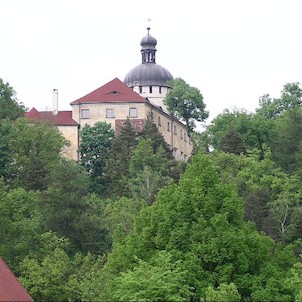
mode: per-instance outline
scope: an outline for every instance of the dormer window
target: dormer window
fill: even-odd
[[[120,92],[115,90],[108,93],[109,94],[120,94]]]

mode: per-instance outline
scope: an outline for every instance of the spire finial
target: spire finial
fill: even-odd
[[[147,28],[148,34],[149,36],[150,26],[151,18],[150,18],[146,21],[148,21],[147,24]]]

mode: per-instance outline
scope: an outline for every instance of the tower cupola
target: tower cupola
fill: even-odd
[[[149,34],[150,28],[149,26],[147,29],[148,30],[148,34],[142,39],[140,44],[142,48],[141,47],[142,60],[142,64],[147,63],[156,63],[155,57],[156,51],[157,40]]]

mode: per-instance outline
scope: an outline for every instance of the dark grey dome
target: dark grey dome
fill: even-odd
[[[169,71],[165,68],[161,66],[154,63],[142,63],[134,68],[125,76],[124,83],[129,87],[133,87],[137,85],[140,86],[160,86],[171,87],[167,82],[174,79]]]

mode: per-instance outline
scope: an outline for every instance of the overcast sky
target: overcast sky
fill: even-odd
[[[259,97],[267,93],[274,97],[279,97],[284,84],[292,82],[300,82],[302,77],[302,0],[189,0],[185,1],[169,0],[113,0],[109,1],[93,0],[0,0],[0,78],[9,83],[16,91],[18,100],[30,108],[34,107],[39,110],[52,110],[52,92],[55,87],[59,92],[59,110],[71,110],[70,103],[117,77],[123,81],[127,72],[141,63],[140,41],[147,33],[147,20],[151,19],[150,34],[158,40],[157,48],[156,63],[168,69],[174,77],[182,77],[189,85],[199,88],[210,113],[209,121],[226,108],[243,108],[253,112],[258,105]]]

